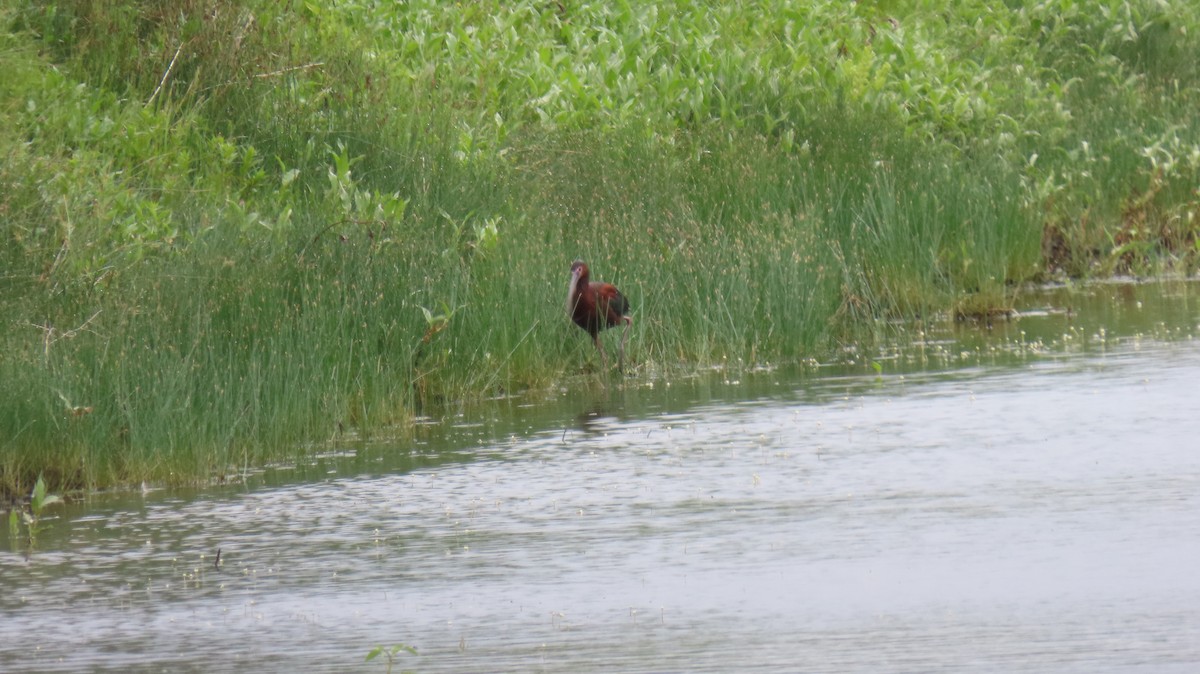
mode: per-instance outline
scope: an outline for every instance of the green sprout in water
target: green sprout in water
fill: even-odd
[[[9,516],[9,532],[11,537],[16,538],[20,536],[22,524],[24,528],[31,547],[39,531],[43,513],[46,507],[63,501],[58,495],[48,494],[43,478],[39,475],[30,497],[29,509],[25,510],[19,507],[13,509]]]
[[[397,644],[390,647],[380,645],[371,650],[366,656],[365,661],[368,662],[382,654],[386,656],[387,660],[387,667],[386,672],[390,674],[400,652],[406,652],[416,657],[417,653],[416,648],[405,644]]]

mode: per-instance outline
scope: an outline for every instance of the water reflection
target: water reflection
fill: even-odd
[[[62,509],[28,560],[6,547],[0,554],[0,670],[341,671],[358,668],[376,644],[412,643],[422,654],[401,664],[418,671],[1194,671],[1200,661],[1200,538],[1200,454],[1194,451],[1200,418],[1191,402],[1200,373],[1196,312],[1184,291],[1134,287],[1115,299],[1098,290],[1063,289],[1018,321],[983,331],[952,324],[925,327],[921,337],[842,364],[750,373],[735,383],[721,374],[666,384],[574,388],[545,401],[503,400],[430,428],[410,446],[352,445],[297,469],[269,471],[247,485],[199,491],[118,495]]]

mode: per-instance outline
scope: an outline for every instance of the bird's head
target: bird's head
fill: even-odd
[[[586,279],[588,275],[588,269],[585,263],[580,260],[575,260],[571,266],[571,276],[569,280],[567,293],[566,308],[567,313],[570,314],[574,311],[577,300],[577,294],[580,288],[581,279]]]
[[[588,276],[588,266],[581,260],[575,260],[571,266],[571,275],[575,278],[584,277]]]

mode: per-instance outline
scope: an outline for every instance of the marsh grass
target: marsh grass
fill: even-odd
[[[1107,3],[1102,13],[1075,2],[960,3],[951,11],[921,3],[765,2],[687,8],[583,2],[557,9],[537,3],[408,3],[384,10],[373,3],[273,3],[193,0],[183,3],[12,3],[0,11],[0,239],[0,490],[21,495],[40,472],[51,489],[226,479],[266,462],[294,458],[342,434],[396,433],[412,415],[437,415],[474,398],[547,388],[580,375],[611,383],[587,337],[561,315],[567,267],[577,257],[630,298],[635,320],[627,350],[633,377],[664,377],[708,366],[751,367],[826,356],[845,341],[872,341],[893,319],[988,314],[1009,307],[1021,283],[1046,276],[1193,267],[1198,256],[1195,185],[1200,173],[1196,54],[1197,11],[1182,3]]]

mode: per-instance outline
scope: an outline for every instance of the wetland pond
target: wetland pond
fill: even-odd
[[[261,471],[235,487],[102,495],[54,509],[31,550],[5,534],[0,542],[0,671],[386,671],[386,656],[363,662],[374,645],[411,644],[420,654],[398,653],[393,671],[438,672],[961,672],[1200,672],[1200,284],[1098,284],[1028,294],[1019,319],[986,328],[945,322],[852,364],[754,372],[732,379],[720,372],[664,383],[587,379],[543,399],[515,397],[475,407],[470,414],[422,426],[415,441],[345,442],[305,465]]]

